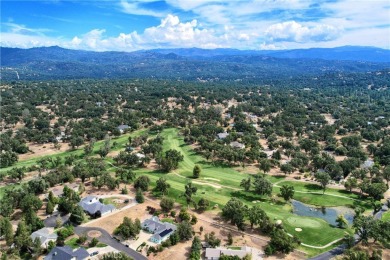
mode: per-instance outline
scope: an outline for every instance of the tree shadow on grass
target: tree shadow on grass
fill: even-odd
[[[286,178],[286,176],[284,175],[273,175],[269,177],[272,177],[278,180],[282,180]]]
[[[268,198],[262,197],[256,194],[246,192],[238,191],[234,191],[230,193],[232,197],[245,200],[249,202],[253,202],[254,200],[258,200],[263,202],[267,202],[268,200]]]
[[[211,167],[226,168],[230,168],[233,167],[225,162],[221,161],[208,162],[210,161],[201,160],[203,161],[198,161],[197,164],[206,165]]]
[[[322,189],[323,188],[319,185],[310,183],[309,184],[305,184],[304,187],[311,191],[313,190],[317,191],[321,191]]]
[[[358,192],[354,191],[351,192],[347,190],[340,190],[338,191],[342,194],[348,195],[352,195],[351,194],[359,196],[359,199],[363,200],[367,199],[367,196],[366,195],[360,196],[362,195]]]
[[[146,173],[159,174],[168,174],[168,172],[166,172],[160,169],[154,169],[156,170],[152,170]],[[138,173],[141,174],[142,176],[142,173]]]

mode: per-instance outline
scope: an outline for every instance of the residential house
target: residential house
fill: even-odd
[[[51,190],[54,196],[58,197],[62,197],[63,196],[63,192],[64,186],[59,186],[61,187],[56,187]],[[72,184],[64,185],[76,192],[80,191],[79,190],[79,184],[74,183],[70,183]],[[49,194],[45,195],[48,196],[48,195]]]
[[[138,158],[139,159],[141,160],[145,158],[145,155],[141,153],[137,153],[135,154]]]
[[[147,231],[154,234],[150,239],[150,241],[155,242],[153,243],[159,244],[167,239],[176,229],[176,225],[170,223],[164,222],[160,222],[159,218],[155,216],[151,218],[146,220],[142,223],[142,228]]]
[[[58,235],[55,233],[53,228],[42,228],[32,233],[31,236],[32,241],[33,241],[37,238],[39,239],[41,243],[41,247],[46,248],[48,248],[49,241],[51,241],[56,242]]]
[[[263,129],[259,126],[256,124],[252,124],[252,125],[256,130],[257,133],[261,133]]]
[[[111,204],[106,205],[100,202],[98,198],[98,197],[90,195],[82,199],[78,204],[82,207],[85,212],[91,216],[95,217],[99,217],[114,211],[115,210],[115,206]]]
[[[370,168],[374,165],[374,161],[369,159],[367,160],[363,163],[361,167],[365,169],[369,169]]]
[[[222,247],[216,248],[206,248],[205,257],[205,259],[210,260],[218,260],[222,255],[229,256],[236,256],[240,258],[240,259],[246,256],[247,255],[252,255],[252,249],[249,247],[243,246],[245,247],[241,247],[241,249],[237,250]]]
[[[56,246],[58,247],[54,247],[44,259],[45,260],[81,260],[89,258],[89,254],[86,249],[82,248],[80,248],[73,250],[71,247],[67,246],[60,247]]]
[[[217,136],[218,139],[224,139],[230,134],[225,132],[223,133],[218,133]]]
[[[122,133],[127,129],[130,127],[127,125],[120,125],[116,128]]]
[[[231,142],[230,145],[231,147],[240,149],[244,149],[245,147],[245,145],[239,142],[235,141],[233,142]]]

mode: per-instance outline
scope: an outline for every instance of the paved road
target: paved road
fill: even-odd
[[[52,215],[52,216],[45,219],[44,222],[45,227],[56,227],[56,220],[58,216],[62,219],[62,221],[63,225],[67,223],[69,219],[70,215],[65,215],[61,216],[60,214],[55,214],[57,215]]]
[[[346,248],[346,245],[343,244],[331,250],[317,256],[312,258],[309,259],[311,260],[327,260],[332,258],[343,253]]]
[[[119,251],[123,252],[132,257],[136,260],[147,260],[147,258],[133,249],[127,247],[118,241],[112,238],[110,234],[108,232],[101,228],[94,227],[90,227],[76,226],[74,230],[77,235],[82,235],[94,230],[100,231],[102,235],[98,238],[99,241],[112,247],[118,250]]]

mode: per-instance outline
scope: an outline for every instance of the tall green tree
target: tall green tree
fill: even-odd
[[[79,225],[84,221],[84,213],[83,209],[79,206],[77,205],[72,211],[69,219],[71,222],[76,224]]]
[[[139,177],[135,180],[134,185],[134,186],[137,190],[138,188],[142,190],[143,191],[147,191],[150,183],[150,180],[148,176],[144,175],[143,175]]]
[[[24,220],[21,220],[18,225],[15,235],[14,239],[15,247],[21,251],[19,252],[27,252],[32,244],[32,240],[30,236],[30,231]]]
[[[272,193],[272,191],[273,187],[271,182],[265,178],[262,174],[254,175],[255,179],[253,183],[253,184],[255,192],[256,193],[260,195],[266,195],[270,196]]]
[[[181,195],[185,197],[187,204],[188,207],[190,203],[194,203],[192,196],[197,193],[197,187],[193,186],[192,183],[193,182],[188,182],[185,186],[185,190],[183,194]],[[196,208],[196,203],[195,206]]]
[[[268,217],[265,211],[262,209],[257,205],[255,205],[247,211],[247,215],[252,229],[254,225],[260,225],[265,221],[267,221]]]
[[[11,222],[10,221],[8,218],[1,218],[0,221],[0,236],[4,236],[7,246],[11,246],[14,240],[14,234]]]
[[[161,199],[160,204],[161,209],[165,212],[168,212],[173,209],[174,205],[174,201],[173,199],[164,197],[164,198]]]
[[[135,198],[138,203],[143,203],[145,199],[144,200],[144,196],[142,191],[139,187],[136,192],[136,194]]]
[[[170,188],[170,184],[168,183],[166,178],[165,177],[161,177],[156,181],[156,185],[155,190],[159,192],[164,195],[167,193],[169,188]]]
[[[191,260],[199,260],[201,256],[201,251],[202,247],[200,238],[197,236],[195,236],[192,242],[191,250],[189,258]]]
[[[245,191],[249,191],[251,187],[251,178],[249,177],[246,179],[241,180],[240,186],[243,187]]]
[[[314,176],[317,182],[319,182],[323,190],[323,194],[325,192],[326,188],[326,187],[331,179],[328,173],[324,171],[317,171]]]
[[[280,228],[276,228],[271,234],[271,239],[266,248],[265,251],[266,254],[269,255],[276,253],[282,253],[287,254],[291,252],[296,248],[298,243],[297,244],[296,239],[295,239],[289,236],[284,230]]]
[[[200,176],[201,171],[201,167],[200,166],[196,164],[193,169],[193,178],[199,178]]]
[[[282,187],[280,189],[281,196],[283,197],[286,202],[293,198],[295,191],[294,187],[292,186],[286,185],[282,185]]]
[[[192,228],[191,224],[187,221],[182,221],[177,227],[177,231],[176,231],[181,241],[187,241],[191,239],[193,235],[192,230]]]
[[[222,209],[222,216],[226,219],[231,221],[231,224],[236,225],[241,231],[244,227],[244,219],[247,213],[248,208],[239,200],[236,198],[231,198],[227,203]]]

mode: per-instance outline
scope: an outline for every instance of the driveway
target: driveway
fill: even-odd
[[[136,260],[146,260],[147,258],[141,254],[132,249],[127,247],[121,243],[111,237],[111,236],[108,232],[103,229],[95,227],[90,227],[76,226],[74,229],[75,233],[80,236],[81,235],[86,234],[90,231],[96,230],[101,232],[102,235],[98,238],[99,241],[112,247],[119,251],[123,252],[132,257]],[[67,223],[69,218],[69,214],[67,215],[61,216],[59,213],[58,215],[54,215],[44,220],[44,223],[46,227],[55,227],[56,225],[56,220],[58,216],[60,216],[63,222],[63,224]]]
[[[61,214],[57,213],[59,214],[53,215],[45,219],[44,222],[45,227],[51,227],[55,228],[56,226],[56,220],[59,216],[61,218],[62,222],[63,225],[67,223],[69,219],[70,215],[70,214],[65,215],[61,216]]]
[[[153,243],[148,240],[151,238],[152,234],[148,233],[143,230],[141,230],[137,240],[130,240],[129,242],[130,248],[134,249],[135,251],[144,241],[147,244],[154,246],[157,244],[151,244]]]
[[[81,235],[86,234],[90,231],[100,231],[102,236],[98,237],[99,241],[112,247],[119,251],[123,252],[132,257],[136,260],[146,260],[147,258],[133,249],[127,247],[120,242],[112,238],[110,234],[106,231],[103,229],[95,227],[90,227],[76,226],[74,230],[76,234],[80,236]]]

